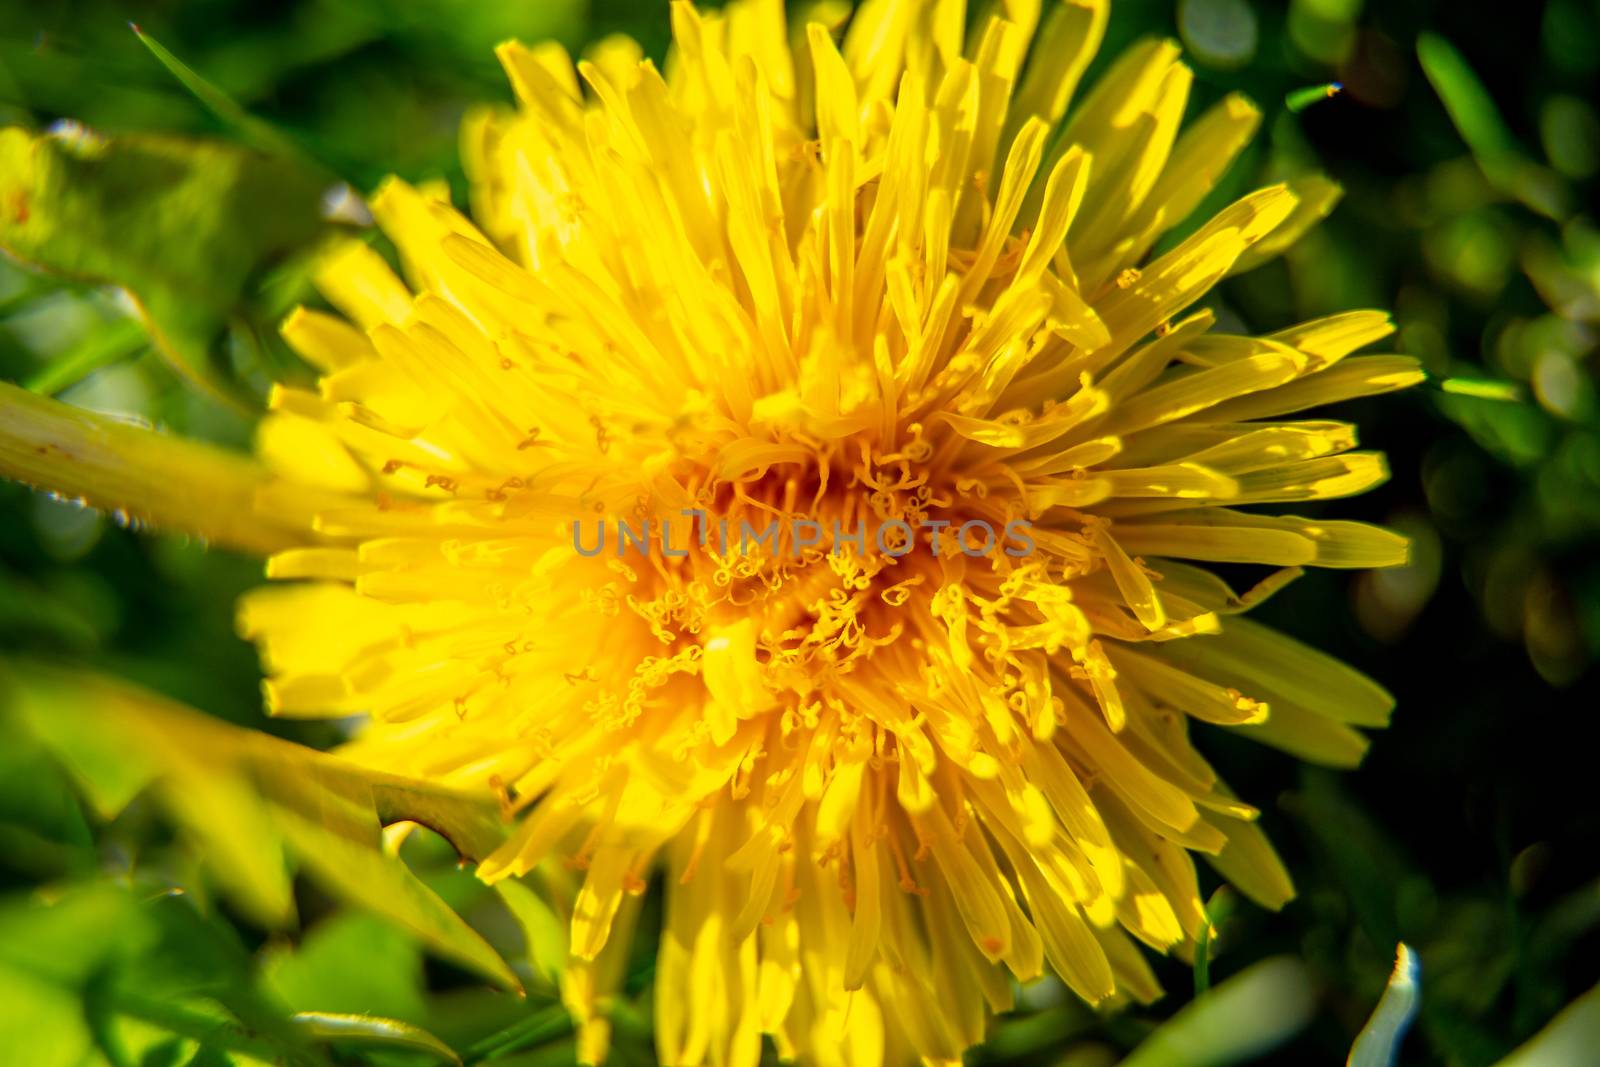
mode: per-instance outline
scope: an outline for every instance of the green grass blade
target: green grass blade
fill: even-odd
[[[1494,157],[1517,153],[1516,145],[1491,96],[1460,52],[1441,36],[1424,32],[1418,39],[1417,52],[1424,72],[1468,146],[1480,157]]]
[[[1202,925],[1196,944],[1194,971],[1195,995],[1200,996],[1211,987],[1209,965],[1216,939],[1217,929],[1234,911],[1235,897],[1227,886],[1222,886],[1214,893],[1204,908],[1205,921]]]
[[[95,372],[130,357],[148,345],[148,333],[138,321],[128,318],[108,323],[105,327],[98,329],[25,380],[25,388],[42,395],[53,396],[82,381]]]
[[[471,1065],[508,1055],[564,1035],[572,1029],[572,1020],[564,1005],[554,1004],[540,1009],[502,1030],[486,1037],[467,1049],[463,1056],[464,1063]]]
[[[1528,207],[1551,218],[1562,219],[1567,212],[1568,190],[1556,175],[1527,158],[1499,112],[1493,98],[1461,53],[1443,37],[1425,32],[1418,38],[1417,55],[1427,78],[1488,180],[1499,190],[1522,201]]]
[[[246,142],[259,149],[273,154],[302,161],[320,170],[326,169],[310,156],[298,143],[269,123],[254,116],[228,94],[189,66],[135,23],[129,26],[140,41],[175,79],[220,120],[237,131]]]
[[[1521,402],[1524,398],[1523,388],[1519,383],[1501,380],[1458,377],[1451,377],[1439,381],[1438,386],[1442,392],[1490,400],[1509,402]]]

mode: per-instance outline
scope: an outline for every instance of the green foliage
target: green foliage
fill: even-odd
[[[260,1063],[322,1065],[350,1060],[380,1064],[492,1062],[562,1037],[571,1029],[563,1009],[549,1003],[556,978],[549,949],[522,937],[535,903],[522,885],[501,886],[515,908],[477,914],[494,944],[461,916],[474,910],[457,894],[449,903],[433,889],[461,856],[478,858],[504,834],[497,811],[444,789],[354,767],[327,755],[223,724],[123,683],[6,663],[0,669],[0,770],[11,770],[0,793],[3,838],[58,860],[44,876],[60,878],[47,893],[0,895],[0,993],[27,1010],[0,1023],[0,1046],[31,1064]],[[483,991],[441,1002],[428,989],[424,948],[513,990],[522,986],[508,959],[544,990],[529,1000]],[[112,885],[87,861],[98,840],[148,853]],[[410,862],[382,849],[378,827],[398,823],[421,826],[438,847],[409,848]],[[276,931],[291,929],[298,899],[324,915],[296,945]],[[180,831],[168,845],[152,832],[158,822]],[[267,942],[249,949],[235,925]],[[290,875],[298,868],[306,883],[291,896]],[[210,898],[218,887],[235,912]]]
[[[317,1011],[340,1014],[371,1014],[418,1023],[426,1019],[423,985],[423,958],[416,941],[395,925],[360,911],[337,912],[309,929],[299,944],[275,943],[265,947],[259,964],[262,981],[284,1004],[297,1011]]]
[[[182,893],[151,894],[98,882],[65,888],[48,901],[11,899],[0,904],[0,989],[9,1007],[0,1017],[0,1045],[14,1061],[47,1067],[89,1064],[125,1067],[164,1047],[241,1055],[254,1061],[326,1064],[326,1060],[255,987],[249,975],[248,955],[226,925],[200,915]]]
[[[245,915],[267,927],[284,927],[295,917],[289,874],[291,858],[328,891],[396,924],[443,955],[515,990],[520,984],[502,958],[406,866],[381,852],[380,822],[423,821],[476,860],[495,835],[491,817],[473,798],[457,797],[440,788],[370,772],[321,753],[217,722],[125,685],[31,668],[6,670],[8,708],[68,767],[101,818],[115,818],[142,792],[151,788],[172,818],[203,847],[209,869]]]
[[[303,250],[322,228],[318,200],[327,183],[297,164],[232,145],[152,135],[101,136],[83,129],[35,136],[18,127],[0,131],[0,248],[31,266],[77,282],[108,283],[127,289],[154,344],[185,376],[231,396],[242,393],[223,362],[222,334],[241,311],[246,288],[255,274],[293,250]],[[89,370],[131,347],[100,338],[87,354],[74,355],[75,373]],[[47,387],[68,383],[74,375],[58,373],[46,379]]]

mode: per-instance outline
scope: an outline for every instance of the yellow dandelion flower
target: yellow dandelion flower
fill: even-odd
[[[491,881],[563,861],[578,869],[565,996],[584,1025],[584,1057],[604,1055],[604,1010],[641,892],[656,871],[667,886],[654,1024],[662,1063],[755,1065],[765,1033],[783,1056],[825,1066],[958,1060],[1022,982],[1052,971],[1089,1003],[1160,993],[1140,948],[1187,953],[1204,924],[1192,852],[1269,908],[1294,892],[1248,804],[1228,791],[1190,740],[1190,723],[1239,732],[1312,761],[1352,766],[1393,702],[1360,674],[1239,614],[1307,566],[1375,568],[1404,561],[1404,539],[1359,523],[1238,510],[1363,492],[1387,475],[1347,423],[1287,418],[1305,408],[1416,383],[1414,360],[1352,353],[1392,332],[1385,313],[1350,312],[1259,337],[1223,334],[1195,303],[1225,276],[1281,251],[1328,210],[1337,191],[1318,178],[1260,189],[1156,253],[1210,192],[1259,121],[1250,103],[1230,96],[1181,129],[1192,76],[1168,41],[1135,44],[1068,110],[1108,19],[1099,0],[1008,2],[969,33],[962,0],[867,0],[837,43],[826,25],[789,26],[779,0],[742,0],[713,16],[673,4],[674,49],[663,74],[628,39],[605,40],[576,66],[559,47],[501,47],[518,106],[471,116],[463,130],[474,222],[437,191],[389,181],[370,204],[399,253],[403,278],[362,242],[327,259],[318,286],[341,315],[297,310],[283,333],[322,374],[317,391],[278,387],[258,439],[263,468],[9,394],[0,461],[10,473],[265,552],[275,580],[241,605],[241,628],[262,647],[274,715],[371,717],[348,754],[387,769],[498,791],[516,826],[478,873]],[[1280,568],[1241,596],[1195,561]]]

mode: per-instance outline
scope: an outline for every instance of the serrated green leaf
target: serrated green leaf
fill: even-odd
[[[353,841],[314,822],[286,812],[279,816],[286,838],[304,866],[322,884],[341,897],[391,919],[440,954],[508,987],[520,989],[520,982],[500,955],[433,891],[398,860],[379,852],[372,843]]]
[[[503,841],[506,828],[497,806],[485,801],[463,803],[463,795],[394,776],[372,774],[368,778],[378,816],[385,826],[398,822],[414,822],[431,830],[448,840],[462,858],[475,862],[485,857]]]
[[[244,314],[248,282],[264,265],[314,241],[321,231],[320,198],[325,180],[298,163],[229,144],[154,135],[35,134],[14,126],[0,131],[0,247],[29,266],[76,280],[121,286],[133,297],[143,323],[158,348],[182,374],[235,401],[244,395],[224,368],[220,340],[230,321]]]
[[[220,722],[122,682],[34,666],[5,665],[5,704],[81,780],[103,814],[112,814],[147,785],[179,825],[201,845],[206,864],[234,899],[265,925],[284,926],[294,918],[288,863],[291,858],[331,892],[402,927],[438,953],[512,989],[520,988],[514,973],[490,945],[398,859],[382,852],[378,793],[385,796],[383,816],[392,821],[410,821],[409,797],[444,837],[473,849],[486,843],[483,809],[494,801],[368,770],[339,758]]]

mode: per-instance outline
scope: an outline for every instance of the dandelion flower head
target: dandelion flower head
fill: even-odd
[[[1253,900],[1278,907],[1293,890],[1255,818],[1201,757],[1205,732],[1235,731],[1317,763],[1354,765],[1392,701],[1355,671],[1240,615],[1306,566],[1373,567],[1404,562],[1404,539],[1358,523],[1242,509],[1352,495],[1387,476],[1349,424],[1295,414],[1419,380],[1411,359],[1353,353],[1392,331],[1383,312],[1348,312],[1256,337],[1225,332],[1199,303],[1222,278],[1280,253],[1328,210],[1336,191],[1318,176],[1270,186],[1193,220],[1259,122],[1256,108],[1232,95],[1183,124],[1192,78],[1170,41],[1136,43],[1080,92],[1109,15],[1097,0],[1007,0],[969,18],[962,0],[868,0],[845,18],[829,4],[791,22],[778,0],[739,0],[716,14],[672,5],[673,49],[660,70],[628,39],[603,40],[576,63],[557,45],[501,47],[516,106],[473,114],[462,131],[471,210],[458,213],[443,190],[390,180],[370,201],[400,268],[358,241],[327,258],[317,283],[337,313],[297,310],[284,335],[321,374],[316,388],[277,387],[258,444],[274,475],[253,493],[253,512],[301,534],[267,564],[275,582],[244,601],[240,625],[264,649],[269,709],[284,716],[368,716],[347,754],[387,769],[498,792],[515,825],[478,874],[490,880],[559,868],[572,882],[566,997],[581,1021],[586,1059],[605,1053],[604,998],[617,981],[642,894],[658,874],[665,892],[654,1023],[662,1063],[755,1065],[767,1034],[783,1057],[829,1066],[959,1060],[1022,983],[1051,972],[1090,1004],[1160,995],[1144,951],[1190,953],[1203,926],[1196,853]],[[1030,551],[975,550],[968,540],[1021,523]],[[1203,564],[1260,564],[1262,583],[1237,593]],[[644,548],[581,550],[624,526],[654,531]],[[749,550],[716,531],[776,525],[777,539]]]

